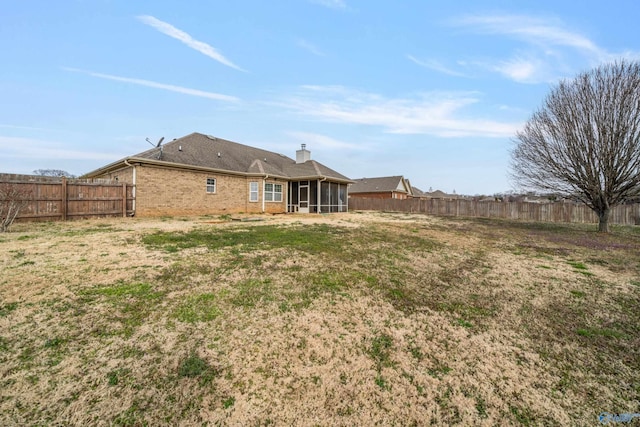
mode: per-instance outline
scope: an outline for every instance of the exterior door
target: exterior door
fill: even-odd
[[[309,187],[308,183],[301,183],[299,190],[299,213],[309,213]]]

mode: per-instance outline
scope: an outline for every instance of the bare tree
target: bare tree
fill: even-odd
[[[75,176],[67,172],[67,171],[55,169],[38,169],[33,171],[34,176],[35,175],[51,177],[61,177],[74,178]]]
[[[575,79],[562,81],[547,96],[541,108],[536,111],[525,125],[524,129],[516,134],[515,147],[512,152],[511,175],[516,184],[524,188],[553,192],[584,202],[599,216],[599,232],[609,232],[609,216],[611,208],[640,195],[640,63],[621,61],[604,65],[579,75]]]
[[[18,184],[8,182],[0,183],[0,232],[6,232],[17,217],[20,212],[27,204],[31,195],[31,192]]]

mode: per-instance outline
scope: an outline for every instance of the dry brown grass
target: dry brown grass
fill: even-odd
[[[637,227],[617,228],[609,237],[596,234],[589,227],[476,220],[451,220],[418,215],[352,213],[331,215],[266,216],[260,222],[224,222],[216,218],[135,219],[15,225],[12,233],[0,235],[0,425],[495,425],[595,425],[600,412],[640,413],[640,232]]]

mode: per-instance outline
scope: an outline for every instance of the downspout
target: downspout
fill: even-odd
[[[269,175],[267,174],[266,173],[263,179],[263,188],[262,195],[263,193],[262,202],[262,212],[265,213],[265,192],[266,180],[268,179]]]
[[[131,165],[128,161],[129,160],[125,159],[124,164],[130,167],[132,167],[133,171],[132,172],[132,181],[133,186],[132,191],[132,212],[133,210],[132,216],[135,216],[136,210],[136,169],[135,165]]]

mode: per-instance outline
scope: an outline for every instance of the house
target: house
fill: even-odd
[[[420,189],[414,186],[411,187],[413,197],[416,198],[420,198],[424,197],[425,193]]]
[[[429,199],[439,199],[452,200],[460,198],[457,194],[449,194],[444,192],[440,190],[434,190],[436,191],[424,192],[422,193],[421,197]]]
[[[284,213],[289,212],[312,213],[347,212],[347,187],[352,180],[312,159],[304,143],[296,153],[296,160],[280,154],[199,133],[193,133],[138,154],[127,157],[88,173],[83,177],[117,180],[133,184],[135,188],[135,214],[139,216],[223,213]]]
[[[349,197],[371,198],[392,199],[406,199],[413,196],[412,192],[412,188],[409,181],[402,176],[391,176],[389,177],[381,177],[356,179],[349,187]]]

